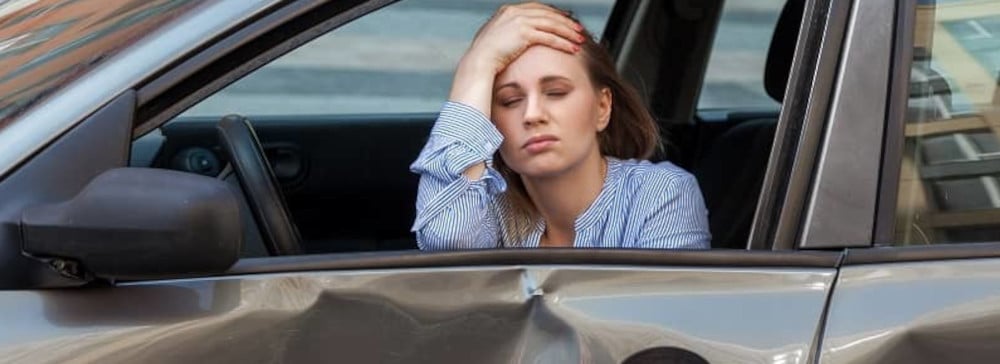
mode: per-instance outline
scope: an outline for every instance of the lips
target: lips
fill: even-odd
[[[544,134],[533,137],[529,139],[522,145],[522,149],[523,149],[531,153],[535,153],[543,151],[552,145],[556,143],[559,139],[553,135],[548,134]]]

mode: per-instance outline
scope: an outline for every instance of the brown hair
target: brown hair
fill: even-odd
[[[649,159],[660,146],[660,136],[657,125],[634,87],[618,74],[611,56],[601,44],[597,43],[589,32],[584,31],[586,39],[581,45],[581,53],[589,78],[597,91],[608,87],[612,96],[612,109],[608,126],[597,134],[601,155],[615,157],[621,159]],[[498,152],[494,156],[494,166],[507,181],[508,187],[499,207],[506,212],[502,222],[501,246],[520,246],[530,233],[539,224],[540,215],[530,198],[520,175],[507,166]]]

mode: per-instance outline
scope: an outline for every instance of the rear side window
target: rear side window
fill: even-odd
[[[724,109],[778,109],[779,104],[765,92],[763,77],[770,44],[777,20],[786,1],[782,0],[755,0],[753,1],[729,1],[725,2],[713,44],[703,86],[699,97],[698,106],[699,110]]]
[[[1000,2],[964,0],[960,1],[920,1],[917,8],[914,53],[910,79],[910,95],[905,127],[905,150],[898,195],[896,239],[900,245],[992,241],[1000,241],[1000,90],[998,84],[1000,73]]]
[[[409,0],[394,4],[360,18],[285,55],[229,86],[185,112],[183,116],[217,116],[235,112],[250,116],[271,115],[329,115],[414,113],[437,112],[448,95],[454,69],[479,27],[502,5],[511,0]],[[601,35],[615,0],[561,0],[548,3],[572,11],[593,34]]]

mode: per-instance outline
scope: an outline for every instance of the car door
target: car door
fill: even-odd
[[[952,363],[989,361],[997,357],[997,301],[1000,291],[995,283],[1000,265],[1000,246],[996,245],[998,228],[996,189],[997,170],[993,159],[997,149],[996,119],[998,110],[996,61],[1000,46],[996,37],[1000,22],[1000,7],[997,3],[968,1],[940,2],[900,1],[896,16],[891,62],[878,65],[889,72],[878,72],[885,84],[872,89],[888,90],[884,124],[886,132],[881,171],[865,179],[877,181],[877,208],[869,247],[849,249],[835,285],[823,338],[821,363],[869,362]],[[868,11],[876,14],[889,12],[888,2],[874,5]],[[889,32],[877,21],[865,33]],[[859,69],[852,72],[873,74]]]
[[[220,362],[460,362],[472,359],[478,362],[620,362],[643,352],[666,352],[712,362],[772,360],[802,362],[811,356],[815,331],[834,273],[836,255],[767,253],[756,256],[743,252],[540,252],[486,252],[381,255],[376,257],[318,255],[297,257],[245,259],[225,275],[195,279],[122,283],[112,287],[0,292],[5,312],[18,314],[7,318],[0,352],[10,362],[164,362],[205,361]]]
[[[754,224],[753,250],[671,251],[637,250],[493,250],[429,253],[414,250],[244,258],[226,271],[130,280],[63,278],[83,287],[69,288],[41,278],[0,291],[5,330],[0,331],[0,356],[14,362],[269,362],[280,361],[409,362],[613,362],[670,357],[705,362],[763,361],[802,362],[816,358],[820,325],[841,252],[801,252],[781,238],[798,235],[802,227],[781,224],[798,206],[788,196],[805,189],[802,181],[779,178],[816,159],[810,137],[825,126],[825,117],[799,118],[824,95],[814,84],[835,69],[840,45],[822,41],[844,25],[848,16],[830,17],[823,10],[835,2],[808,1],[796,53],[803,62],[794,67],[761,199],[764,211]],[[48,185],[28,182],[73,173],[73,157],[100,149],[115,157],[104,164],[87,165],[94,171],[127,165],[121,146],[138,137],[131,147],[132,169],[144,155],[157,166],[158,137],[171,141],[200,126],[154,129],[266,62],[352,20],[362,21],[387,1],[345,2],[295,1],[212,34],[182,59],[167,63],[69,131],[0,180],[0,196],[44,194]],[[344,141],[348,155],[334,155],[341,160],[392,158],[403,169],[406,149],[389,143],[370,148],[355,141],[372,135],[416,133],[401,119],[344,118],[345,128],[331,120],[283,119],[259,124],[264,138],[280,155],[282,135],[309,140],[292,132],[298,125],[303,133],[338,134],[315,142]],[[54,276],[44,263],[32,260],[30,269],[19,266],[0,268],[5,276]],[[410,209],[412,202],[348,201],[362,211]],[[20,240],[6,235],[0,243],[6,255],[21,254]],[[317,171],[345,179],[345,186],[357,186],[356,174]],[[146,40],[150,48],[173,39],[157,33]],[[623,9],[620,16],[644,15],[644,4]],[[101,127],[124,131],[116,137],[95,132]],[[84,182],[61,185],[70,197]],[[327,225],[350,225],[354,220],[327,219]],[[307,142],[291,147],[312,154]],[[104,135],[100,148],[80,148],[93,143]],[[177,125],[198,125],[203,122],[193,118]],[[416,118],[417,124],[429,122],[430,115]],[[290,131],[279,131],[285,122],[291,122]],[[357,149],[380,156],[356,155]],[[684,15],[691,8],[674,7]]]
[[[861,362],[957,363],[991,361],[1000,354],[996,345],[998,322],[997,302],[1000,291],[995,283],[1000,272],[999,246],[1000,228],[996,158],[998,150],[997,118],[1000,102],[997,86],[1000,49],[1000,4],[993,2],[959,1],[943,2],[903,1],[895,11],[893,55],[886,84],[878,89],[889,90],[885,141],[879,177],[878,207],[870,247],[849,249],[841,269],[830,304],[820,361],[832,363]]]

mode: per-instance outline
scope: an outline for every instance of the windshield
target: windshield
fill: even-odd
[[[56,90],[99,65],[106,59],[137,41],[168,21],[199,3],[195,0],[15,0],[0,7],[0,128],[50,95]]]

